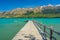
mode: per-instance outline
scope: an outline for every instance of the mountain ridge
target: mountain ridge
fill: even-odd
[[[60,14],[60,5],[58,6],[54,6],[50,4],[47,6],[41,6],[33,8],[17,8],[9,11],[1,12],[0,13],[0,17],[12,16],[15,17],[13,16],[21,17],[21,15],[28,15],[33,14],[31,15],[35,14],[37,15],[37,14],[41,15],[39,14],[49,14],[47,13],[54,14]]]

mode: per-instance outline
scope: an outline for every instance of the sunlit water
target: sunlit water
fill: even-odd
[[[11,40],[16,34],[25,24],[26,22],[24,21],[29,20],[34,20],[40,23],[44,24],[49,27],[52,26],[53,26],[53,27],[56,31],[60,32],[60,18],[0,18],[0,40]],[[59,38],[60,38],[59,36],[58,39]],[[60,39],[59,39],[59,40],[60,40]]]

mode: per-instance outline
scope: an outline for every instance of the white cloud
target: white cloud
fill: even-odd
[[[54,6],[60,6],[60,4],[56,5]]]

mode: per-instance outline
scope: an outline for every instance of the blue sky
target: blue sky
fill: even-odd
[[[45,5],[51,4],[54,5],[60,4],[60,0],[0,0],[0,11],[4,11],[11,10],[15,8],[22,8],[29,7],[33,7]]]

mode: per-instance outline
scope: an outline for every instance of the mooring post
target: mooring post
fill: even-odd
[[[52,25],[50,28],[50,40],[52,40],[53,30]]]

